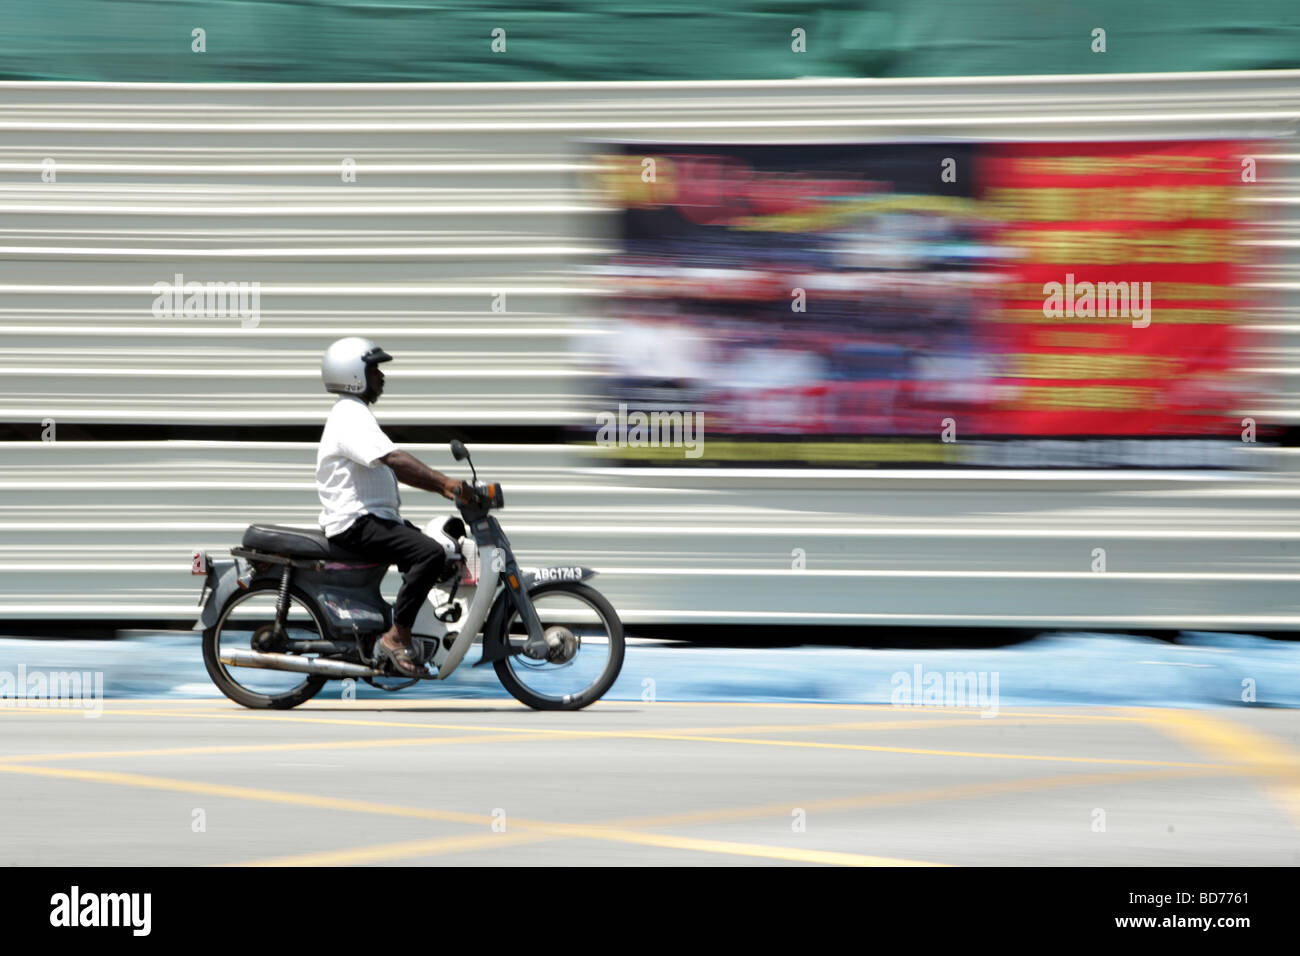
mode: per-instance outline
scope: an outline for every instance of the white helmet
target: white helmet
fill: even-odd
[[[347,337],[334,342],[326,351],[323,358],[321,372],[326,391],[333,393],[361,395],[367,391],[366,370],[369,365],[390,361],[392,357],[367,339],[356,337]]]

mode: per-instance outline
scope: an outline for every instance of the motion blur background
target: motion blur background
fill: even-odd
[[[1295,631],[1300,620],[1296,456],[1300,209],[1300,9],[1294,4],[1093,4],[1083,13],[1029,3],[749,5],[569,4],[538,11],[497,4],[49,2],[0,8],[0,438],[0,623],[77,620],[93,625],[192,621],[191,549],[227,550],[251,521],[315,524],[314,446],[331,401],[319,384],[319,353],[340,335],[365,334],[396,356],[378,416],[393,437],[436,467],[457,473],[444,442],[470,441],[480,472],[506,486],[505,524],[526,563],[588,563],[625,619],[636,624],[823,624]],[[721,156],[718,190],[763,176],[789,214],[845,199],[808,181],[868,179],[879,196],[981,199],[1014,158],[1038,148],[1050,155],[1209,156],[1213,166],[1153,173],[1150,189],[1232,184],[1229,212],[1184,216],[1223,239],[1217,255],[1154,283],[1217,285],[1220,295],[1156,297],[1150,352],[1184,357],[1203,385],[1177,415],[1127,428],[1059,417],[963,428],[989,396],[953,393],[882,414],[911,381],[983,384],[1012,376],[970,372],[961,357],[1027,354],[986,336],[1024,332],[955,273],[1041,283],[1044,275],[1005,275],[1015,244],[988,234],[997,216],[973,209],[939,233],[925,216],[849,221],[831,253],[816,229],[752,229],[742,246],[720,218],[646,219],[676,200],[610,186],[611,168],[639,184],[645,157]],[[632,455],[595,447],[595,414],[646,399],[647,384],[706,414],[703,456]],[[157,284],[259,282],[257,320],[155,315]],[[728,413],[718,396],[680,388],[728,372],[732,392],[769,394],[761,416]],[[961,450],[983,436],[998,456],[947,462],[939,422],[952,413]],[[1088,348],[1129,355],[1143,334],[1124,317]],[[844,385],[867,398],[850,414],[805,411]],[[1136,454],[1077,454],[1089,437],[1145,439]],[[790,311],[790,279],[812,275],[836,296],[809,289],[807,312]],[[420,524],[439,511],[438,499],[408,492],[405,513]],[[700,312],[693,337],[672,337],[659,322]],[[1150,279],[1152,269],[1123,260],[1101,280]],[[1201,310],[1176,330],[1161,325],[1164,307]],[[1066,257],[1047,261],[1058,281],[1091,263]],[[910,453],[869,453],[867,444],[902,436]],[[948,156],[959,157],[953,185],[937,175]],[[1126,375],[1166,386],[1182,373]],[[729,334],[732,358],[704,361]],[[1240,440],[1243,417],[1258,425],[1257,442]],[[904,336],[910,307],[924,322]]]

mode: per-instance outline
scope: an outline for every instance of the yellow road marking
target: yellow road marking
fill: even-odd
[[[534,729],[517,731],[510,728],[404,721],[369,719],[318,718],[278,713],[266,713],[259,711],[200,712],[165,709],[115,709],[111,711],[106,708],[104,713],[127,716],[184,717],[229,720],[256,720],[327,725],[440,729],[469,729],[490,732],[541,732]],[[29,713],[57,713],[61,711],[37,709]],[[16,713],[25,712],[17,708],[0,708]]]
[[[389,861],[406,858],[430,856],[459,851],[511,846],[547,841],[554,838],[548,835],[532,833],[515,834],[503,833],[485,834],[380,844],[344,850],[334,850],[284,856],[254,861],[220,864],[224,867],[258,866],[273,867],[327,866],[344,866]]]
[[[90,779],[141,786],[155,786],[236,798],[285,802],[322,808],[405,815],[455,822],[482,824],[484,817],[418,808],[397,808],[387,805],[250,788],[192,783],[139,775],[17,766],[0,764],[0,770],[77,779]],[[1209,765],[1181,765],[1161,762],[1185,773],[1147,771],[1122,774],[1060,775],[1033,782],[1009,781],[951,787],[900,795],[889,794],[806,802],[811,807],[826,811],[856,807],[883,806],[925,799],[956,799],[1039,787],[1076,785],[1169,775],[1190,775],[1186,771],[1218,771],[1225,768]],[[760,816],[776,812],[784,814],[790,807],[782,805],[690,813],[632,821],[631,826],[652,826],[677,825]],[[555,830],[553,825],[516,819],[513,826],[527,828],[540,839],[551,837],[580,837],[603,838],[609,828],[603,825],[582,833],[573,830],[571,825],[557,825],[568,829]],[[344,855],[358,853],[365,859],[391,858],[391,854],[402,856],[433,855],[428,841],[415,851],[409,841],[383,852],[374,848],[351,851],[333,851]],[[483,736],[459,736],[452,738],[432,738],[451,741],[490,739]],[[309,749],[320,749],[336,746],[338,742],[316,742]],[[292,749],[303,744],[263,745],[277,749]],[[759,846],[752,854],[761,856],[776,852]],[[806,858],[800,855],[799,860],[810,862],[829,860],[825,857]],[[470,848],[471,844],[451,843],[448,848]],[[696,843],[680,847],[701,849],[706,844]],[[346,743],[362,746],[374,745],[371,741]],[[323,860],[333,857],[328,853],[312,855]],[[521,739],[536,739],[528,735],[508,735]],[[719,853],[723,844],[708,843]],[[1070,760],[1094,760],[1099,758],[1064,758]],[[877,858],[863,857],[866,862],[875,862]],[[906,752],[907,748],[884,748]],[[623,842],[632,842],[625,832]],[[386,737],[379,743],[391,743]],[[1021,757],[1033,755],[999,755]],[[658,841],[652,845],[668,845]]]
[[[488,735],[463,734],[458,736],[369,738],[360,740],[217,745],[109,751],[89,751],[0,755],[0,763],[10,764],[75,759],[232,754],[296,751],[338,750],[492,742],[536,740],[532,735],[503,733]]]
[[[647,739],[742,744],[764,746],[941,756],[1057,762],[1207,769],[1222,769],[1224,765],[1218,764],[1102,757],[1078,757],[1055,755],[982,752],[823,742],[665,733],[611,732],[598,734],[604,736],[631,739]]]
[[[913,804],[926,801],[956,800],[1063,787],[1118,784],[1141,780],[1217,776],[1232,771],[1174,770],[1165,769],[1106,773],[1063,774],[1034,778],[966,784],[909,791],[723,809],[696,811],[612,821],[601,826],[641,829],[732,822],[765,817],[786,818],[796,803],[809,814]],[[232,865],[266,866],[331,865],[384,862],[428,856],[474,847],[431,841],[389,843],[342,850],[273,858]],[[542,842],[557,838],[547,835],[517,836],[517,842]],[[474,838],[485,848],[492,844],[489,838]]]
[[[482,815],[322,796],[286,791],[197,782],[136,774],[0,763],[0,772],[97,782],[126,786],[336,810],[434,820],[482,826],[492,818]],[[716,841],[641,832],[622,828],[510,818],[507,825],[531,833],[681,849],[712,853],[844,865],[876,866],[937,865],[891,858],[786,847]]]
[[[671,732],[635,731],[599,731],[545,727],[533,728],[394,721],[362,721],[337,718],[316,718],[243,712],[208,714],[179,711],[132,711],[137,715],[247,720],[268,719],[329,725],[378,726],[465,731],[498,734],[517,734],[559,738],[636,739],[698,742],[907,754],[1079,763],[1196,768],[1213,768],[1221,765],[1199,763],[1096,757],[1085,757],[930,749],[811,741],[780,740]]]
[[[703,852],[832,865],[874,867],[925,867],[946,865],[912,860],[789,847],[742,843],[622,830],[606,830],[602,828],[592,828],[594,838],[651,846]]]
[[[224,784],[199,782],[115,771],[24,765],[0,762],[0,772],[111,784],[161,790],[325,809],[408,817],[481,826],[491,819],[481,814],[473,814],[419,807],[409,807],[350,799]]]
[[[281,712],[243,710],[221,698],[193,699],[121,699],[129,704],[129,708],[117,708],[115,700],[105,701],[105,713],[151,716],[172,715],[221,717],[236,716],[252,719],[280,720],[285,719],[308,720],[300,715],[306,713],[430,710],[461,708],[496,712],[529,714],[535,713],[525,706],[506,699],[434,699],[375,701],[313,701],[302,706],[292,715]],[[867,711],[914,714],[937,713],[981,715],[986,709],[971,707],[905,707],[897,705],[799,702],[697,701],[598,701],[586,711],[609,711],[635,704],[635,712],[641,714],[656,708],[687,707],[753,707],[779,709],[811,709]],[[1141,719],[1122,713],[1078,713],[1071,711],[1018,711],[1013,708],[1000,708],[999,716],[1036,717],[1064,720],[1131,722]],[[57,708],[24,708],[0,703],[0,713],[63,714],[82,716],[83,711]],[[181,710],[198,707],[204,704],[219,706],[222,710]],[[133,709],[152,705],[164,705],[167,709]],[[1118,708],[1101,708],[1107,710],[1123,710]]]
[[[598,731],[549,727],[527,728],[420,722],[316,718],[283,714],[265,714],[261,712],[202,713],[166,710],[159,711],[134,710],[117,712],[135,715],[247,720],[265,719],[301,723],[355,726],[378,726],[465,731],[498,734],[515,734],[574,738],[671,740],[839,750],[1003,759],[1193,768],[1214,768],[1222,765],[1183,762],[1157,761],[1116,758],[1082,757],[890,747],[886,746],[808,741],[778,740],[670,732],[636,731]]]
[[[588,731],[559,728],[515,728],[402,721],[349,720],[251,712],[209,713],[167,709],[157,710],[105,710],[114,714],[288,720],[296,722],[414,728],[436,728],[472,732],[457,736],[356,741],[241,745],[0,757],[0,771],[122,784],[351,811],[415,817],[481,826],[488,819],[483,816],[251,788],[199,783],[140,775],[19,765],[14,761],[80,757],[323,749],[370,746],[536,739],[539,734],[554,738],[661,739],[1009,759],[1122,764],[1170,769],[1106,774],[1065,774],[1028,781],[991,782],[913,792],[806,801],[803,808],[824,811],[894,805],[923,800],[957,799],[1054,786],[1084,785],[1168,776],[1212,775],[1234,770],[1251,774],[1295,775],[1300,763],[1272,738],[1199,713],[1132,710],[1113,715],[1002,712],[1008,723],[1023,718],[1112,720],[1149,723],[1193,741],[1231,761],[1227,764],[974,752],[717,736],[717,728],[696,728],[687,733],[664,731]],[[511,841],[584,838],[796,861],[899,865],[910,862],[855,854],[830,855],[826,852],[641,833],[628,827],[680,825],[788,813],[790,806],[780,805],[682,813],[610,825],[587,826],[511,819],[511,827],[527,831],[508,835]],[[425,855],[506,843],[507,834],[484,834],[308,854],[286,859],[357,862]],[[888,721],[736,726],[732,732],[753,732],[904,728],[935,724],[987,726],[982,721],[953,718],[901,719]],[[897,714],[900,708],[883,705],[810,705],[834,709],[880,710]],[[1295,786],[1286,791],[1290,807],[1300,807]],[[15,713],[50,712],[0,707]]]
[[[864,704],[821,702],[699,701],[657,701],[652,703],[635,701],[609,701],[601,700],[591,706],[602,709],[620,704],[644,703],[646,709],[669,706],[674,707],[753,707],[779,709],[816,709],[857,710],[918,713],[937,711],[973,714],[982,714],[986,708],[970,707],[947,707],[905,706],[890,704]],[[1000,714],[1023,716],[1050,717],[1066,720],[1091,720],[1132,722],[1135,718],[1121,714],[1077,713],[1069,711],[1057,712],[1040,712],[1018,711],[1013,708],[1000,708]],[[1100,710],[1122,710],[1122,708],[1096,708]]]
[[[237,754],[304,750],[302,751],[436,745],[470,742],[516,742],[536,739],[535,730],[524,732],[506,732],[476,735],[469,733],[456,736],[367,738],[360,740],[190,746],[107,751],[81,751],[0,755],[0,761],[25,763],[70,759]],[[854,722],[816,724],[736,725],[711,728],[692,728],[692,732],[735,732],[746,733],[869,730],[902,730],[943,726],[979,726],[965,718],[944,720]],[[590,732],[556,730],[546,730],[548,738],[583,737]],[[1051,723],[1037,720],[1013,720],[1016,725]],[[670,730],[637,732],[648,734],[672,733]]]
[[[1248,763],[1264,769],[1285,773],[1300,773],[1300,758],[1275,739],[1252,728],[1237,723],[1223,716],[1205,711],[1173,710],[1145,711],[1147,721],[1167,734],[1190,744],[1199,749],[1234,763]]]
[[[800,806],[809,813],[878,808],[924,802],[969,799],[1024,791],[1129,782],[1153,779],[1220,776],[1232,773],[1231,769],[1195,769],[1175,768],[1167,769],[1111,772],[1054,774],[1049,776],[942,786],[910,791],[863,795],[798,802],[786,802],[723,810],[688,811],[675,814],[626,820],[625,825],[638,828],[691,825],[703,823],[737,821],[773,815],[788,816],[793,805]]]
[[[591,832],[570,832],[568,827],[560,827],[558,831],[538,834],[479,836],[384,844],[350,850],[282,857],[233,865],[242,866],[339,866],[424,857],[467,849],[483,849],[498,845],[514,845],[563,838],[581,838],[701,852],[843,866],[889,867],[944,866],[939,864],[904,859],[782,846],[712,840],[601,827],[589,828]]]
[[[917,728],[958,727],[989,728],[989,724],[978,719],[960,718],[929,718],[880,721],[838,722],[807,724],[737,724],[713,727],[663,728],[635,732],[640,733],[689,733],[695,735],[738,734],[790,732],[816,732],[860,730],[905,730]],[[1014,717],[1003,721],[1002,725],[1035,725],[1056,723],[1053,719],[1024,718]]]
[[[1154,727],[1169,736],[1267,777],[1282,778],[1265,784],[1265,791],[1289,816],[1293,824],[1300,828],[1300,757],[1275,738],[1216,713],[1203,711],[1151,709],[1138,712]]]

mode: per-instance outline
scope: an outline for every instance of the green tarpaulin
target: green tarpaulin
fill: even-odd
[[[828,3],[659,0],[551,3],[540,9],[519,2],[406,0],[165,0],[4,0],[0,14],[0,78],[133,81],[452,81],[786,79],[805,76],[877,77],[1271,69],[1300,67],[1300,2],[1293,0],[1146,2],[1108,0],[1062,5],[1041,0],[895,0],[867,3]],[[1096,29],[1105,30],[1105,52],[1094,52]],[[504,30],[504,50],[493,51],[493,30]],[[195,52],[195,30],[202,30],[203,52]],[[805,52],[794,51],[800,29]]]

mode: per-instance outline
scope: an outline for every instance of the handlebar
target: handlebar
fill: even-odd
[[[466,482],[462,483],[462,487],[470,490],[472,494],[470,501],[457,501],[458,506],[462,512],[479,512],[484,513],[502,508],[504,504],[503,491],[500,484],[476,481],[472,483]]]
[[[462,440],[452,440],[449,445],[454,458],[458,461],[469,461],[473,477],[472,483],[462,482],[462,488],[468,487],[472,493],[469,501],[460,501],[456,502],[464,517],[472,520],[474,516],[482,517],[492,510],[502,508],[504,504],[503,494],[499,484],[479,481],[470,455]]]

